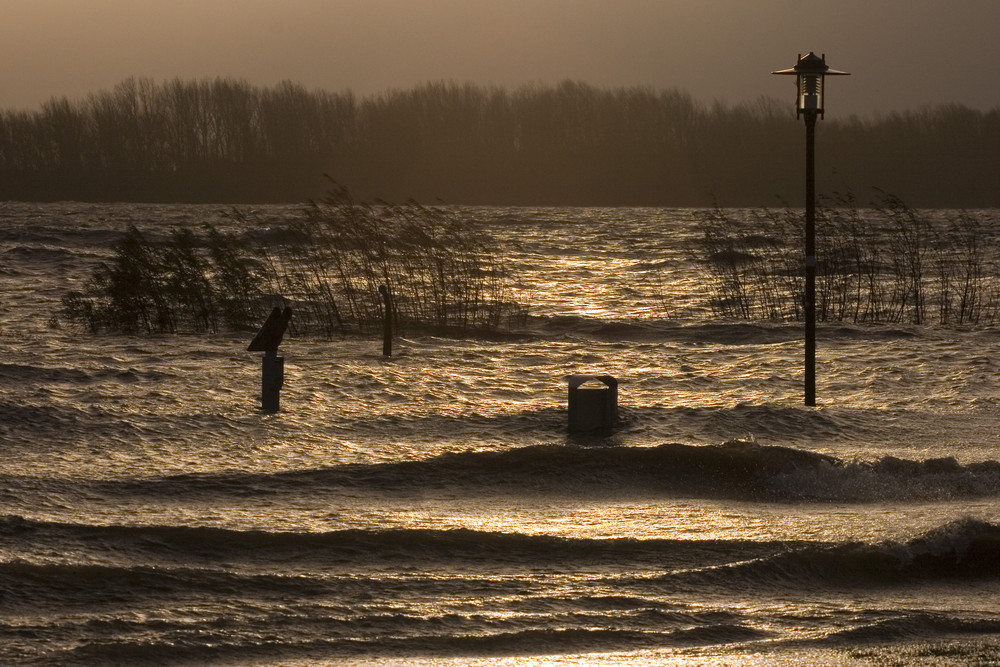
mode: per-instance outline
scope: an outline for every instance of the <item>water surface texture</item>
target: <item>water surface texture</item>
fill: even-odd
[[[688,252],[695,210],[470,208],[460,210],[507,240],[514,294],[531,308],[515,335],[454,338],[405,334],[387,359],[376,337],[312,338],[289,334],[282,345],[286,378],[279,414],[258,412],[260,355],[244,351],[253,332],[141,337],[93,335],[52,319],[64,291],[79,288],[130,222],[153,233],[222,220],[214,206],[4,204],[0,214],[0,663],[29,665],[616,664],[995,664],[1000,655],[1000,457],[997,452],[1000,330],[822,324],[819,329],[817,408],[803,407],[801,325],[712,320],[704,277]],[[610,374],[619,380],[621,427],[609,436],[566,433],[566,376]],[[293,206],[260,209],[264,222],[296,214]]]

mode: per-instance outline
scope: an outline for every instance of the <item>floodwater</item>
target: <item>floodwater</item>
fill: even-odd
[[[997,450],[1000,329],[829,324],[819,327],[817,408],[802,405],[802,332],[799,324],[713,320],[707,280],[687,249],[697,211],[672,209],[460,208],[505,243],[514,296],[529,306],[529,316],[511,335],[460,338],[407,334],[388,359],[375,338],[285,336],[285,381],[277,415],[258,411],[260,355],[246,352],[247,333],[132,337],[92,334],[53,319],[64,291],[79,288],[130,222],[152,233],[221,220],[213,206],[0,203],[0,480],[0,661],[6,664],[463,665],[927,664],[994,664],[1000,657],[1000,457]],[[611,434],[567,434],[567,375],[612,375],[619,381],[620,426]],[[274,222],[296,213],[293,207],[265,207],[260,214]]]

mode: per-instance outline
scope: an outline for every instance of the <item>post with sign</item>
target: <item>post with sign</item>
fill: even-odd
[[[266,412],[278,412],[280,402],[280,391],[283,385],[284,375],[284,358],[278,356],[277,351],[292,314],[290,306],[283,309],[275,307],[247,348],[248,351],[263,351],[261,382],[261,409]]]

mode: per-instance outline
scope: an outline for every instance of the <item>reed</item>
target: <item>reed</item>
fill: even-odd
[[[308,240],[299,246],[298,266],[309,267],[310,273],[304,284],[340,295],[347,317],[361,328],[370,329],[384,321],[379,286],[386,285],[394,297],[393,317],[396,328],[417,327],[455,328],[464,331],[472,327],[499,327],[515,306],[508,301],[507,269],[493,239],[487,239],[475,224],[446,208],[425,206],[413,201],[403,204],[356,202],[345,187],[334,184],[322,200],[310,204],[303,219],[294,223],[295,236]]]
[[[394,298],[393,318],[397,330],[424,328],[457,332],[502,326],[523,312],[523,307],[508,300],[507,270],[497,244],[472,222],[443,207],[427,207],[412,201],[405,204],[355,202],[347,189],[334,183],[324,199],[310,204],[300,216],[265,234],[254,231],[262,227],[250,212],[232,209],[225,216],[247,231],[242,237],[205,224],[202,235],[186,228],[154,243],[132,225],[116,246],[111,261],[98,265],[84,289],[64,295],[62,315],[91,329],[138,333],[164,333],[256,327],[275,303],[295,306],[295,331],[329,336],[350,331],[371,331],[381,326],[384,316],[378,286],[387,285]]]
[[[962,212],[948,216],[943,223],[908,205],[894,195],[879,191],[877,200],[869,207],[860,209],[853,195],[839,195],[826,199],[817,211],[817,320],[863,323],[895,323],[955,325],[992,324],[1000,320],[1000,274],[997,266],[996,221],[981,214]],[[718,316],[739,319],[799,320],[803,315],[802,225],[799,212],[793,209],[738,211],[715,208],[702,214],[695,254],[707,275],[711,290],[710,304]]]
[[[134,226],[129,226],[115,248],[111,261],[102,263],[95,268],[83,291],[71,291],[63,296],[61,314],[68,319],[85,324],[92,331],[117,331],[127,333],[173,333],[181,330],[216,331],[221,323],[242,327],[258,315],[260,309],[254,306],[260,295],[257,275],[252,271],[236,237],[224,234],[209,226],[205,238],[186,228],[175,232],[164,242],[152,242]]]

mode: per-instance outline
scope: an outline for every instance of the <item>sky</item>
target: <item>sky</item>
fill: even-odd
[[[793,78],[770,76],[770,71],[794,66],[798,53],[825,53],[829,66],[853,73],[827,82],[826,115],[873,115],[953,102],[979,109],[1000,108],[1000,0],[440,0],[0,0],[0,108],[34,109],[53,97],[83,98],[132,76],[157,80],[230,77],[266,87],[288,79],[309,88],[368,95],[395,88],[409,88],[433,80],[511,87],[574,80],[602,87],[638,86],[681,89],[701,102],[735,104],[768,96],[794,104]]]

